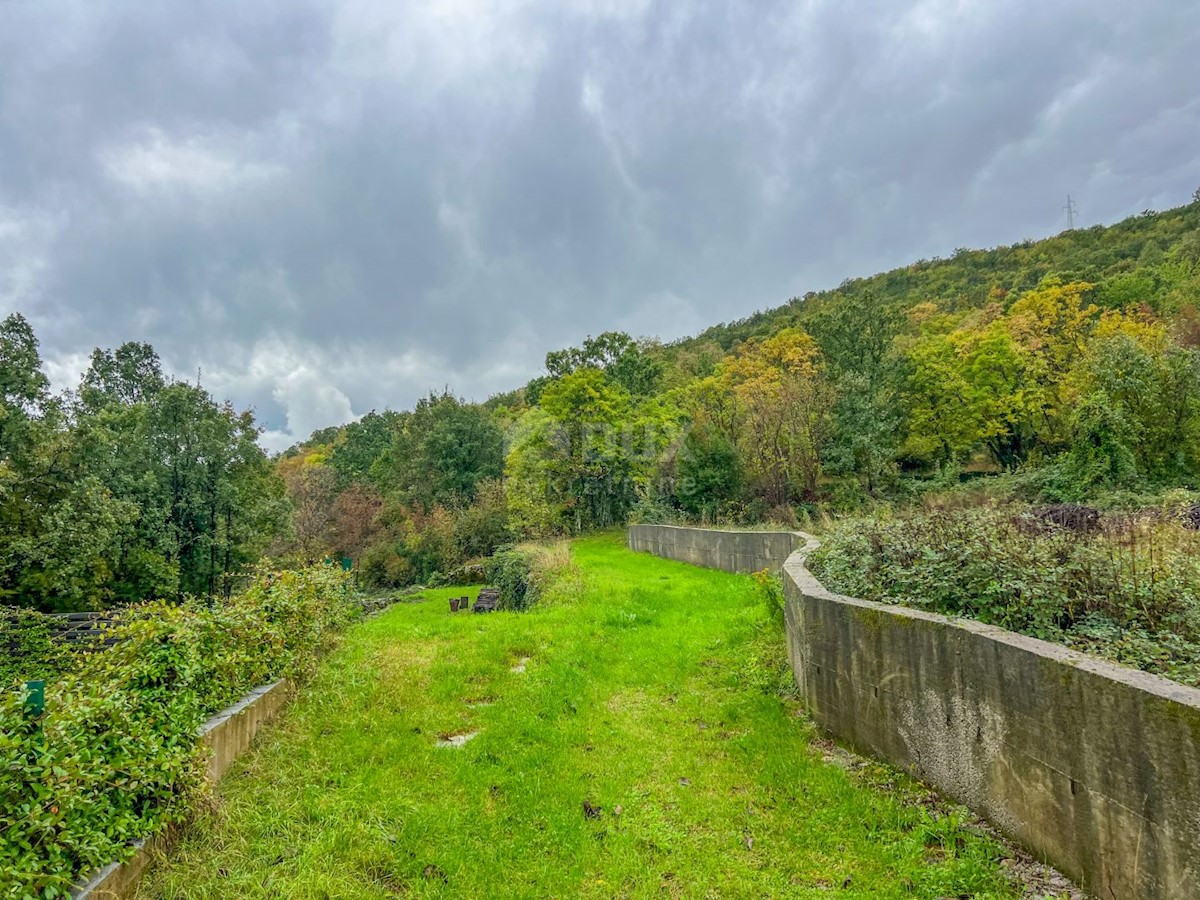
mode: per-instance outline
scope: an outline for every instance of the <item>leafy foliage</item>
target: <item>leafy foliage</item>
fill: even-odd
[[[532,602],[529,594],[533,563],[532,554],[526,551],[512,549],[496,553],[488,561],[486,568],[487,582],[499,590],[500,608],[517,611],[525,610]]]
[[[741,465],[736,446],[716,429],[701,424],[692,428],[685,437],[676,465],[676,482],[674,486],[674,495],[679,506],[691,514],[704,518],[714,518],[721,505],[739,496],[743,479]]]
[[[499,589],[499,608],[514,611],[524,611],[545,599],[562,600],[572,593],[577,572],[571,558],[570,550],[565,542],[536,545],[525,545],[499,551],[485,562],[485,576],[488,583]]]
[[[423,398],[395,432],[392,446],[375,471],[399,498],[428,508],[436,504],[453,505],[472,502],[479,482],[500,477],[503,465],[503,436],[497,423],[479,406],[464,403],[448,392]]]
[[[13,313],[0,326],[0,574],[0,598],[9,603],[46,610],[87,610],[154,597],[226,592],[230,574],[258,557],[282,519],[282,490],[258,442],[253,416],[216,403],[201,387],[164,381],[158,358],[147,344],[126,344],[114,351],[95,351],[76,396],[50,397],[33,333],[23,318]]]
[[[110,649],[88,655],[46,685],[46,714],[32,721],[24,709],[24,693],[11,680],[44,672],[7,672],[0,699],[0,881],[13,897],[61,897],[81,874],[130,854],[129,842],[156,833],[168,823],[181,821],[194,807],[201,791],[205,760],[196,733],[205,715],[229,704],[251,688],[281,677],[304,679],[312,673],[318,655],[359,609],[339,568],[320,566],[298,572],[262,572],[247,590],[220,604],[151,602],[127,609],[108,633],[116,641]]]
[[[22,608],[0,607],[0,684],[8,685],[22,676],[41,679],[53,677],[66,668],[72,658],[70,650],[54,637],[61,631],[61,623],[52,616]]]
[[[1170,510],[1156,516],[1110,515],[1099,534],[1083,534],[1049,525],[1018,507],[913,513],[888,520],[874,519],[844,522],[831,531],[810,564],[829,588],[869,600],[915,606],[950,615],[966,616],[1045,639],[1061,642],[1188,683],[1200,684],[1200,535],[1174,521]]]

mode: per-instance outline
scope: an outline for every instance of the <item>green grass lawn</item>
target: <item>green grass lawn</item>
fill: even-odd
[[[573,595],[523,613],[449,614],[446,598],[464,590],[427,591],[425,603],[402,604],[354,628],[286,714],[222,782],[212,811],[200,817],[141,890],[143,898],[372,898],[396,895],[459,897],[818,897],[1019,897],[1000,872],[999,847],[985,836],[870,784],[827,761],[810,723],[777,691],[782,640],[752,580],[628,552],[617,535],[574,543],[581,579]],[[448,736],[478,732],[461,747],[437,745]]]

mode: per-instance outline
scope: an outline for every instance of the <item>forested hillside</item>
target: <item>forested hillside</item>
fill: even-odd
[[[77,392],[50,397],[30,326],[15,314],[4,322],[0,360],[4,406],[0,426],[0,587],[9,603],[52,609],[92,608],[130,599],[221,591],[230,574],[265,552],[292,562],[348,555],[366,582],[384,586],[462,577],[462,566],[513,540],[613,526],[632,518],[754,524],[905,501],[971,477],[1003,474],[1004,490],[1028,498],[1129,503],[1163,490],[1198,487],[1200,467],[1200,195],[1188,206],[991,250],[969,250],[855,281],[671,344],[611,332],[547,355],[545,373],[518,390],[472,405],[447,392],[426,397],[413,410],[373,412],[352,424],[324,429],[271,463],[257,446],[253,419],[214,402],[203,389],[165,378],[152,348],[137,344],[96,352]]]
[[[358,423],[317,433],[278,464],[297,503],[294,544],[311,555],[333,549],[357,558],[368,579],[392,584],[446,577],[464,562],[516,537],[580,531],[627,521],[689,519],[727,523],[788,522],[820,510],[850,512],[879,501],[905,501],[972,476],[1011,472],[1004,486],[1031,499],[1133,501],[1142,493],[1196,485],[1200,472],[1200,209],[1199,197],[1188,206],[991,250],[967,250],[840,286],[669,345],[611,332],[546,357],[546,373],[518,390],[472,406],[449,394],[431,395],[410,412],[371,413]]]

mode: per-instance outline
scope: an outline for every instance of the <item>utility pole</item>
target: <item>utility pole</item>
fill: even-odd
[[[1073,230],[1075,226],[1075,217],[1077,213],[1077,207],[1069,194],[1068,194],[1066,203],[1063,208],[1067,216],[1067,230]]]

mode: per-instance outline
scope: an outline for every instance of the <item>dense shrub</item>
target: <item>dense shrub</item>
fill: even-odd
[[[486,566],[487,582],[499,590],[499,606],[503,609],[522,611],[530,605],[534,598],[529,596],[533,557],[530,552],[516,549],[499,551],[489,559]]]
[[[359,576],[368,588],[387,588],[403,586],[413,583],[414,575],[410,561],[398,552],[393,542],[386,542],[366,548],[360,560]]]
[[[129,841],[156,833],[167,824],[185,818],[201,790],[205,761],[195,736],[204,716],[229,704],[251,688],[281,677],[305,679],[335,632],[360,612],[341,569],[320,565],[300,572],[262,573],[247,590],[224,603],[148,603],[129,608],[110,629],[116,643],[107,650],[86,655],[46,686],[46,712],[37,723],[30,721],[24,707],[24,689],[7,684],[0,701],[0,897],[65,897],[72,883],[95,868],[129,855]]]
[[[566,541],[542,545],[525,545],[517,548],[500,551],[486,561],[487,583],[499,589],[500,609],[523,611],[544,600],[561,601],[569,598],[577,586],[577,575]]]
[[[1200,538],[1166,513],[1106,516],[1095,533],[1081,534],[1040,521],[1021,508],[995,508],[914,513],[891,520],[850,521],[833,529],[811,561],[812,569],[832,589],[870,600],[916,606],[951,615],[961,615],[1096,653],[1188,683],[1200,684]]]
[[[366,588],[383,589],[419,584],[430,586],[475,583],[481,575],[462,571],[475,562],[511,540],[502,485],[487,479],[479,485],[479,494],[474,503],[460,508],[436,506],[427,511],[418,506],[399,503],[386,504],[376,523],[376,535],[358,554],[358,578]]]
[[[450,584],[460,586],[482,584],[486,582],[486,564],[482,561],[466,563],[455,568],[446,578]]]
[[[629,524],[674,524],[686,521],[686,516],[682,515],[680,510],[670,505],[665,499],[657,497],[648,497],[640,500],[630,509]]]
[[[0,607],[0,685],[6,685],[19,678],[48,678],[59,672],[70,660],[70,651],[54,641],[53,636],[61,625],[53,616],[26,609]],[[28,671],[31,662],[36,662],[36,671]]]

